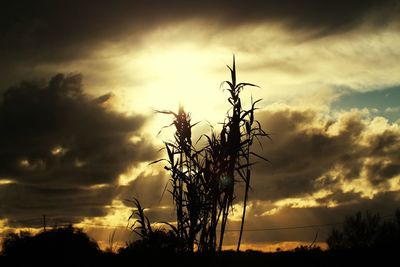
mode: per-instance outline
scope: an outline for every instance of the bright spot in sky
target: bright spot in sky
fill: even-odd
[[[177,47],[164,51],[164,50],[147,55],[143,52],[143,58],[139,59],[144,72],[150,74],[151,78],[145,86],[144,94],[148,99],[147,103],[151,103],[152,106],[164,109],[176,109],[180,103],[184,104],[194,111],[200,111],[205,115],[204,113],[213,113],[213,107],[217,107],[220,102],[219,98],[209,96],[215,96],[218,90],[218,81],[210,68],[207,55],[200,53],[196,53],[195,48],[191,47],[185,47],[181,48]]]

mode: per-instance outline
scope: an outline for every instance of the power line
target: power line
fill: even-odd
[[[242,231],[247,232],[254,232],[269,231],[292,230],[300,229],[315,228],[342,225],[345,223],[343,222],[334,222],[336,223],[316,224],[306,225],[292,226],[282,227],[260,228],[255,228],[245,229]],[[66,222],[60,222],[55,226],[64,226],[71,225],[75,224],[80,225],[94,226],[106,228],[120,228],[129,229],[128,225],[118,225],[106,224],[96,223],[82,222],[78,223]],[[41,216],[40,217],[32,218],[28,220],[21,220],[18,222],[23,222],[37,220],[42,220]],[[226,229],[225,232],[235,232],[240,231],[240,229]],[[382,219],[387,218],[393,217],[396,215],[384,215],[386,216],[381,216]],[[17,221],[13,220],[14,224]],[[29,228],[34,228],[32,227],[26,227]],[[53,220],[55,219],[51,219],[49,220]]]
[[[338,222],[336,223],[319,224],[309,225],[296,226],[284,227],[266,228],[247,229],[242,230],[246,232],[269,231],[288,230],[300,229],[311,228],[324,227],[340,225],[344,223],[342,222]],[[226,229],[225,232],[233,232],[240,231],[240,229]]]
[[[302,229],[311,228],[326,227],[333,226],[342,225],[345,223],[343,222],[336,222],[336,223],[316,224],[311,225],[293,226],[285,227],[265,228],[246,229],[242,230],[248,232],[267,231],[288,230]],[[229,232],[233,232],[240,231],[240,229],[227,229],[224,231]],[[382,220],[384,218],[386,218],[394,217],[394,215],[384,215],[386,216],[381,216]]]
[[[127,228],[125,229],[130,228],[126,226],[128,225],[122,226],[124,225],[113,225],[107,224],[91,223],[78,223],[76,224],[82,225],[95,226],[102,227],[107,228],[105,227],[112,228]]]

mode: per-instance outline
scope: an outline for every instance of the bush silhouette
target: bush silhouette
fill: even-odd
[[[27,232],[13,233],[6,236],[3,241],[3,247],[2,254],[6,256],[17,257],[15,256],[34,257],[59,257],[63,258],[68,257],[72,257],[76,258],[81,257],[89,257],[97,255],[100,251],[97,243],[88,237],[82,230],[71,226],[56,228],[51,230],[33,235]]]
[[[344,222],[341,230],[337,229],[332,230],[327,240],[328,245],[331,250],[360,249],[376,248],[387,249],[400,248],[400,210],[397,210],[394,219],[390,219],[383,221],[381,216],[378,214],[372,214],[367,211],[364,215],[360,212],[346,218]]]
[[[30,245],[31,247],[32,236],[30,232],[22,231],[19,233],[11,233],[6,236],[3,241],[2,246],[2,255],[11,256],[15,256],[21,252],[21,251],[25,251],[27,250]]]
[[[179,240],[173,231],[165,231],[161,229],[153,231],[146,236],[136,241],[128,243],[126,247],[119,250],[119,254],[142,253],[175,253],[181,251],[180,247],[184,246],[179,242]]]
[[[167,223],[163,223],[170,226],[173,230],[167,231],[161,228],[155,229],[154,230],[147,216],[145,215],[144,210],[139,201],[139,200],[134,198],[133,202],[136,207],[129,219],[133,219],[135,220],[134,224],[130,227],[132,231],[138,235],[141,239],[131,242],[127,243],[126,247],[119,250],[119,254],[127,254],[139,252],[142,253],[152,253],[156,252],[159,253],[182,252],[184,249],[184,240],[178,238],[177,231],[176,227]]]

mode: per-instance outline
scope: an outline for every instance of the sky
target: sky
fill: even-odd
[[[161,164],[148,166],[149,162],[162,158],[162,142],[171,139],[170,130],[157,135],[161,128],[170,123],[170,117],[157,114],[153,110],[176,110],[181,103],[198,123],[194,130],[197,136],[210,132],[209,124],[216,125],[223,120],[227,106],[227,94],[220,87],[221,82],[230,78],[227,67],[235,54],[239,81],[255,83],[260,87],[245,90],[242,103],[249,104],[251,97],[262,100],[256,115],[266,131],[271,134],[271,140],[263,140],[263,148],[255,147],[255,151],[270,160],[271,164],[258,163],[254,168],[245,229],[264,229],[337,223],[355,212],[367,210],[385,215],[393,214],[400,205],[400,27],[400,2],[396,0],[379,0],[319,1],[315,0],[213,1],[38,1],[15,1],[1,5],[0,18],[0,236],[16,230],[42,226],[41,217],[45,214],[50,225],[72,222],[82,227],[97,240],[106,244],[111,232],[116,229],[116,241],[122,243],[133,237],[125,227],[132,208],[129,198],[138,197],[153,221],[174,221],[171,197],[162,192],[170,177]],[[314,227],[300,230],[245,232],[242,241],[245,248],[272,249],[311,242],[318,232],[317,242],[325,242],[330,227]],[[227,228],[238,229],[241,205],[236,202]],[[237,232],[227,232],[226,249],[236,244]]]

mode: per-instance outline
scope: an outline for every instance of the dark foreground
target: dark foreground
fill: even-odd
[[[22,265],[27,266],[62,266],[167,266],[224,266],[228,267],[241,266],[241,267],[248,266],[397,266],[399,260],[398,256],[400,251],[394,250],[386,250],[382,251],[370,250],[325,251],[316,250],[314,251],[299,251],[268,253],[253,251],[239,252],[227,251],[211,255],[195,254],[152,253],[148,252],[134,253],[128,255],[124,255],[109,253],[101,253],[87,257],[81,255],[77,256],[65,254],[51,255],[42,254],[41,256],[35,255],[4,256],[0,257],[0,266],[18,266]]]

